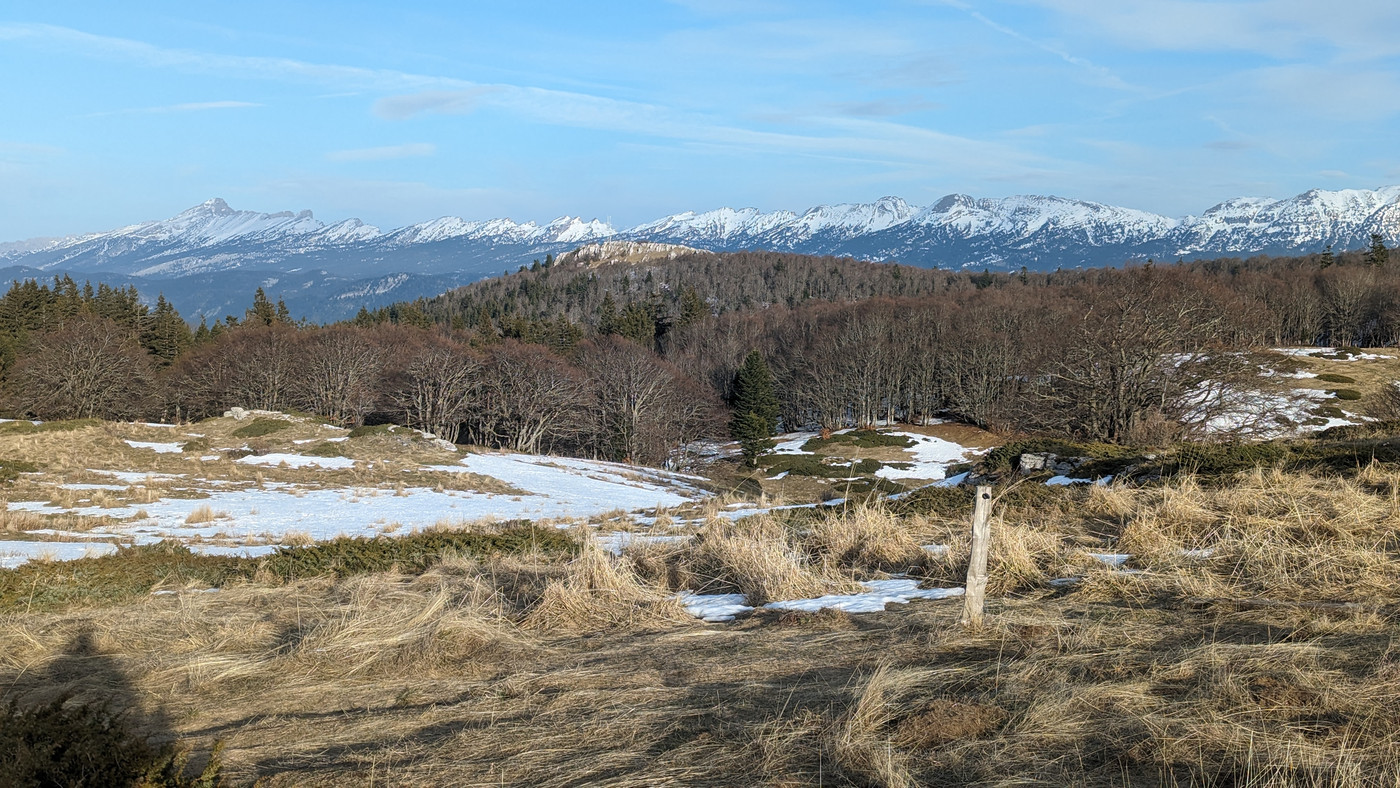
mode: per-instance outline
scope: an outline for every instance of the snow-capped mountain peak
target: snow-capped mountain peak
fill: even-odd
[[[1400,239],[1400,185],[1371,190],[1311,190],[1287,199],[1244,197],[1225,200],[1197,215],[1176,219],[1138,210],[1055,196],[1019,195],[990,200],[952,193],[922,208],[892,196],[870,202],[821,205],[799,212],[724,208],[676,213],[620,232],[605,222],[566,215],[542,225],[505,218],[470,220],[448,216],[384,232],[355,218],[324,225],[310,211],[267,213],[237,209],[215,197],[161,221],[146,222],[101,233],[0,244],[0,261],[39,269],[167,279],[230,270],[329,270],[336,276],[382,277],[399,272],[470,279],[594,243],[674,244],[710,251],[751,249],[834,255],[944,267],[1046,268],[1118,264],[1125,260],[1317,251],[1329,244],[1340,250],[1364,247],[1374,231],[1393,243]]]
[[[550,242],[580,244],[607,238],[617,233],[609,224],[595,219],[586,222],[580,217],[563,216],[556,219],[538,232],[538,239]]]

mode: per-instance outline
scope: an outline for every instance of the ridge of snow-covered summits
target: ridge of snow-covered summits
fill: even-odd
[[[955,193],[923,207],[889,196],[873,202],[815,206],[802,212],[723,208],[702,212],[686,211],[622,230],[596,219],[564,216],[543,225],[504,218],[469,220],[448,216],[386,232],[353,218],[326,226],[308,211],[267,213],[234,209],[221,199],[208,200],[167,220],[141,223],[107,232],[0,244],[0,261],[49,270],[113,271],[143,277],[253,267],[290,267],[306,256],[339,273],[372,276],[401,270],[424,274],[486,274],[540,257],[606,241],[682,246],[711,251],[751,249],[837,255],[946,267],[1042,267],[1113,264],[1135,258],[1171,259],[1225,254],[1312,252],[1329,245],[1342,249],[1363,247],[1374,232],[1392,241],[1400,237],[1400,185],[1370,190],[1311,191],[1286,199],[1242,197],[1224,201],[1195,216],[1172,218],[1144,211],[1061,197],[1025,195],[986,200]]]

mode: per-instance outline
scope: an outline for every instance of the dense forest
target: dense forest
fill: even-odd
[[[81,287],[69,279],[16,283],[0,300],[0,347],[6,407],[12,416],[197,419],[234,407],[305,411],[346,426],[390,420],[477,445],[658,463],[695,438],[723,435],[736,372],[754,349],[770,365],[785,427],[863,425],[946,417],[986,427],[1112,441],[1158,441],[1196,435],[1234,382],[1258,373],[1245,351],[1268,346],[1307,344],[1383,346],[1400,343],[1400,274],[1389,266],[1390,251],[1378,244],[1362,252],[1037,273],[950,272],[780,253],[696,254],[645,266],[565,267],[551,261],[428,300],[362,312],[353,322],[324,326],[297,323],[259,290],[246,314],[192,330],[162,298],[148,308],[133,290]]]

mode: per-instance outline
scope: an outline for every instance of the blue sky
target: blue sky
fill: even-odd
[[[309,208],[326,221],[355,216],[387,228],[448,215],[544,221],[566,213],[628,225],[686,209],[754,206],[767,210],[898,195],[922,205],[954,191],[981,196],[1055,194],[1180,215],[1237,195],[1285,197],[1311,188],[1371,187],[1400,181],[1400,4],[1390,0],[1078,0],[827,2],[820,0],[677,0],[673,2],[360,2],[56,2],[0,5],[0,240],[98,230],[169,215],[216,195],[238,207],[266,211]]]

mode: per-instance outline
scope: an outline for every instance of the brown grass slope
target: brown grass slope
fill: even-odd
[[[450,557],[419,573],[233,582],[214,594],[194,590],[111,605],[6,614],[0,621],[0,686],[5,697],[33,703],[65,695],[124,704],[151,735],[181,741],[199,757],[222,740],[228,784],[299,785],[955,785],[1394,786],[1400,773],[1400,647],[1400,548],[1400,474],[1374,465],[1346,479],[1259,471],[1211,488],[1186,478],[1156,487],[1065,490],[1032,506],[1003,506],[994,524],[996,593],[983,629],[961,628],[957,602],[919,602],[869,615],[761,613],[729,625],[705,625],[679,615],[667,592],[678,582],[708,580],[772,597],[823,590],[912,561],[911,546],[947,537],[953,548],[912,568],[939,581],[952,580],[965,562],[961,515],[839,511],[816,520],[713,522],[693,545],[611,559],[588,545],[576,556],[504,555],[480,561]],[[1127,572],[1108,568],[1087,553],[1133,552]]]

